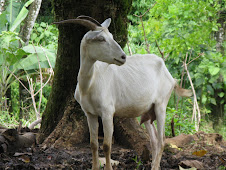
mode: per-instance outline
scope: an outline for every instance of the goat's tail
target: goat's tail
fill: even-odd
[[[181,88],[176,82],[176,84],[174,88],[177,95],[180,96],[184,97],[188,97],[192,96],[192,91],[190,90]]]

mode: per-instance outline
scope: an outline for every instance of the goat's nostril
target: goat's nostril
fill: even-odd
[[[126,55],[125,54],[120,57],[124,60],[126,59]]]

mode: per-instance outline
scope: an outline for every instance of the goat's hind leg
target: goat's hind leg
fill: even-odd
[[[165,125],[166,109],[166,105],[163,103],[156,105],[155,109],[157,124],[157,144],[158,142],[157,149],[158,147],[157,152],[156,159],[154,160],[152,169],[156,170],[159,169],[160,165],[160,163],[162,155],[164,148],[165,131]]]
[[[100,165],[99,162],[98,147],[99,149],[98,138],[98,125],[99,127],[98,120],[98,116],[93,115],[88,113],[89,114],[85,114],[87,115],[87,119],[90,133],[90,143],[92,154],[92,170],[99,170]]]
[[[152,152],[152,166],[153,164],[154,163],[157,156],[158,149],[157,145],[158,145],[157,133],[154,123],[151,124],[151,121],[149,120],[145,122],[144,123],[144,124],[148,133],[150,137],[150,141]]]

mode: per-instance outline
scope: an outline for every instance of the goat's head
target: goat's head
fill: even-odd
[[[108,28],[111,22],[111,18],[107,19],[101,24],[99,22],[92,18],[87,16],[80,16],[79,18],[66,20],[53,23],[55,24],[74,23],[82,25],[90,29],[90,31],[86,33],[82,40],[82,44],[85,52],[87,56],[94,60],[97,60],[111,64],[121,65],[125,63],[126,59],[126,56],[124,52],[117,42],[114,40],[112,35],[109,31]]]

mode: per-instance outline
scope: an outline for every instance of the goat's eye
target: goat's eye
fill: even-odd
[[[103,36],[99,36],[98,38],[97,36],[97,40],[101,42],[107,41],[106,40]]]

